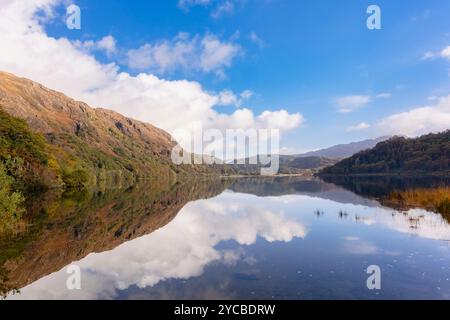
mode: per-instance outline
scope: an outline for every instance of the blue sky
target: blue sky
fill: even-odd
[[[68,30],[62,19],[56,19],[45,26],[48,35],[57,38],[65,37],[73,41],[97,41],[106,35],[111,35],[116,41],[117,50],[111,55],[99,50],[91,52],[99,62],[106,63],[115,62],[121,70],[133,75],[143,72],[152,73],[163,79],[172,80],[186,79],[200,83],[206,91],[217,92],[228,90],[239,93],[249,89],[254,95],[239,104],[257,114],[269,109],[284,109],[291,113],[300,113],[304,120],[299,127],[284,134],[283,147],[291,152],[299,152],[386,134],[377,128],[376,123],[389,116],[431,104],[450,93],[450,59],[441,52],[450,45],[450,2],[445,0],[411,1],[318,0],[314,1],[282,0],[213,0],[125,1],[75,0],[82,12],[82,27],[80,31]],[[230,61],[216,68],[193,67],[174,65],[163,70],[156,66],[138,68],[130,66],[129,51],[166,41],[173,45],[181,33],[186,33],[187,41],[192,44],[195,37],[202,38],[210,36],[237,49]],[[382,13],[382,30],[370,30],[366,27],[367,7],[371,4],[379,5]],[[214,106],[219,112],[230,114],[236,111],[237,106]],[[59,15],[63,14],[64,7],[58,7]],[[433,124],[424,130],[434,130]]]

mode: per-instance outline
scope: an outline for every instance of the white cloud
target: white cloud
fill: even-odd
[[[174,39],[160,41],[154,44],[146,44],[137,49],[128,50],[128,67],[142,71],[146,70],[163,74],[174,70],[181,69],[187,71],[213,72],[220,75],[224,74],[224,69],[231,66],[234,59],[243,52],[240,46],[231,42],[226,42],[219,40],[216,36],[209,34],[202,37],[198,35],[192,37],[186,33],[180,33]]]
[[[265,111],[257,117],[257,120],[263,123],[262,128],[268,127],[271,128],[276,128],[282,130],[290,130],[296,128],[302,124],[304,119],[300,113],[293,114],[289,114],[286,110],[280,110],[278,111]]]
[[[225,90],[219,93],[219,104],[227,106],[228,105],[238,105],[238,97],[230,90]]]
[[[445,58],[450,59],[450,46],[447,46],[446,48],[442,50],[440,54],[441,54],[441,56]]]
[[[219,102],[218,104],[226,106],[231,105],[238,107],[242,106],[244,102],[251,98],[253,96],[253,92],[249,90],[245,90],[238,95],[236,95],[233,91],[229,90],[224,90],[219,93]]]
[[[371,127],[371,125],[365,122],[363,122],[356,125],[352,126],[351,126],[346,129],[347,132],[351,132],[365,130]]]
[[[0,46],[2,50],[0,57],[0,69],[37,81],[51,88],[62,92],[76,99],[84,101],[95,107],[109,108],[132,118],[151,123],[171,133],[175,130],[184,128],[189,131],[191,123],[200,121],[205,128],[216,128],[220,130],[228,128],[240,128],[245,129],[276,124],[284,131],[301,123],[302,118],[300,114],[290,114],[285,111],[266,111],[257,116],[250,109],[238,109],[232,114],[223,114],[215,111],[214,106],[220,103],[220,94],[205,91],[199,83],[185,80],[175,81],[164,80],[154,75],[145,73],[135,76],[122,72],[116,64],[102,64],[91,54],[66,38],[54,38],[47,35],[41,23],[42,19],[36,17],[36,11],[45,9],[47,16],[51,17],[54,7],[63,0],[1,1],[0,6]],[[210,34],[196,41],[202,48],[201,56],[195,62],[204,71],[217,71],[230,65],[237,48],[232,43],[224,43]],[[172,50],[168,50],[170,58],[176,59],[178,65],[184,63],[183,54],[174,54]],[[159,58],[158,63],[162,68],[169,68],[172,62]],[[110,39],[101,42],[104,48],[113,48]],[[194,39],[181,34],[180,37],[189,43]],[[169,41],[169,49],[176,48],[176,42]]]
[[[246,100],[251,98],[254,94],[253,92],[249,90],[244,90],[246,91],[243,91],[240,95],[241,98]]]
[[[390,93],[386,93],[386,92],[384,93],[380,93],[375,96],[375,98],[380,99],[384,99],[391,98],[392,96],[392,94]]]
[[[187,13],[191,7],[199,6],[200,7],[210,7],[211,11],[210,16],[215,19],[217,19],[223,16],[228,14],[232,14],[235,10],[237,2],[236,0],[204,0],[178,0],[178,7]],[[243,1],[239,1],[240,4],[243,4]]]
[[[203,38],[201,42],[202,46],[202,51],[200,57],[200,65],[202,70],[206,72],[219,70],[223,70],[224,67],[230,67],[232,61],[237,55],[241,53],[241,48],[231,43],[224,43],[220,41],[215,37],[210,35]]]
[[[408,111],[392,115],[379,121],[377,125],[378,130],[379,130],[386,134],[396,134],[412,136],[416,136],[432,132],[437,132],[450,129],[450,96],[442,98],[434,105],[415,108]]]
[[[82,50],[85,50],[86,52],[98,50],[99,51],[104,51],[106,55],[111,56],[115,53],[117,49],[116,46],[116,42],[115,38],[109,35],[102,38],[101,40],[97,41],[90,40],[86,41],[80,41],[78,40],[74,41],[74,45]]]
[[[439,52],[428,51],[422,56],[422,60],[430,60],[439,57],[443,58],[450,59],[450,46],[447,46]]]
[[[100,49],[104,50],[106,53],[111,54],[115,52],[116,50],[116,41],[114,37],[110,36],[106,36],[101,39],[101,40],[97,42],[97,47]]]
[[[219,18],[225,14],[230,14],[234,12],[234,3],[231,1],[225,1],[217,6],[211,14],[212,17],[216,19]]]
[[[250,35],[250,40],[254,43],[260,48],[263,48],[265,45],[264,41],[254,32],[251,32]]]
[[[339,112],[344,113],[349,113],[354,111],[357,109],[367,105],[367,104],[371,102],[371,98],[370,96],[362,95],[348,95],[350,96],[345,96],[337,98],[335,102],[339,108]]]
[[[427,52],[422,56],[422,60],[428,60],[432,59],[436,56],[435,53],[434,53],[430,51]]]
[[[371,102],[376,99],[384,99],[391,98],[392,94],[387,92],[383,92],[372,96],[366,95],[351,95],[339,97],[335,99],[335,103],[338,107],[338,111],[341,113],[350,113],[369,104]]]

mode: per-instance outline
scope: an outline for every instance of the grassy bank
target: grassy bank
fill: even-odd
[[[426,209],[432,211],[438,212],[446,216],[450,216],[450,187],[439,187],[441,188],[427,189],[415,189],[404,191],[399,191],[391,192],[385,201],[386,201],[392,204],[396,204],[403,207],[418,207]]]

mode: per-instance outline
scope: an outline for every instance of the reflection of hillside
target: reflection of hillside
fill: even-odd
[[[426,209],[430,211],[438,212],[448,219],[450,216],[450,187],[438,187],[440,188],[420,189],[410,189],[406,191],[396,191],[391,193],[381,201],[383,204],[388,206],[405,210],[409,208],[417,208],[417,207]]]
[[[357,205],[375,206],[378,204],[374,201],[371,201],[359,196],[352,192],[346,190],[331,183],[327,183],[316,179],[306,179],[302,177],[274,177],[270,178],[243,178],[232,181],[228,188],[234,192],[251,194],[262,197],[272,196],[293,195],[305,195],[330,200],[340,203],[349,203]]]
[[[435,188],[450,185],[450,177],[411,177],[389,176],[327,176],[323,178],[326,182],[336,184],[354,192],[355,193],[366,197],[381,198],[388,196],[391,192],[398,191],[403,191],[411,189],[424,188]]]
[[[110,250],[127,241],[150,233],[168,224],[177,214],[186,203],[199,199],[209,198],[221,193],[225,187],[220,180],[194,181],[179,182],[173,186],[157,187],[153,184],[139,185],[125,190],[121,189],[90,195],[85,195],[85,199],[68,199],[53,201],[51,195],[46,195],[41,199],[33,201],[33,206],[29,211],[30,227],[28,232],[15,239],[0,241],[0,271],[7,272],[9,280],[7,286],[3,284],[0,276],[0,287],[15,288],[20,288],[42,277],[59,270],[73,261],[79,260],[93,252],[100,252]]]
[[[200,277],[205,273],[208,266],[223,264],[230,266],[244,259],[246,249],[261,240],[267,243],[281,242],[288,243],[297,238],[305,238],[309,230],[301,223],[295,219],[281,213],[277,209],[259,205],[262,201],[269,206],[278,205],[273,197],[262,199],[255,196],[225,192],[213,199],[194,201],[186,205],[172,222],[162,229],[124,243],[112,250],[90,255],[74,263],[82,270],[82,290],[67,290],[65,286],[67,278],[66,267],[21,289],[21,294],[7,297],[13,299],[111,299],[120,297],[129,287],[152,288],[169,280],[183,279],[185,281],[194,277]],[[252,264],[253,259],[245,259],[244,263]],[[223,245],[226,242],[232,246]]]
[[[338,176],[336,177],[324,177],[327,182],[334,183],[352,191],[357,194],[366,197],[378,199],[383,205],[398,210],[407,210],[411,208],[421,208],[441,213],[445,219],[450,221],[449,208],[450,193],[448,192],[450,184],[450,178],[442,177],[408,177],[386,176],[375,176],[343,177]]]

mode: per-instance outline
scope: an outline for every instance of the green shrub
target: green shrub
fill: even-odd
[[[30,162],[37,162],[41,164],[46,165],[48,161],[48,158],[46,154],[46,143],[45,139],[42,135],[31,132],[28,127],[26,121],[11,116],[0,109],[0,156],[4,157],[8,155],[13,158],[18,157]]]
[[[80,169],[70,172],[65,172],[63,175],[63,181],[65,185],[66,190],[82,190],[86,188],[88,184],[90,175],[84,170]]]
[[[7,175],[4,165],[0,162],[0,234],[17,231],[17,227],[19,226],[22,215],[24,212],[23,204],[24,198],[21,193],[12,191],[12,187],[14,180],[11,176]]]

